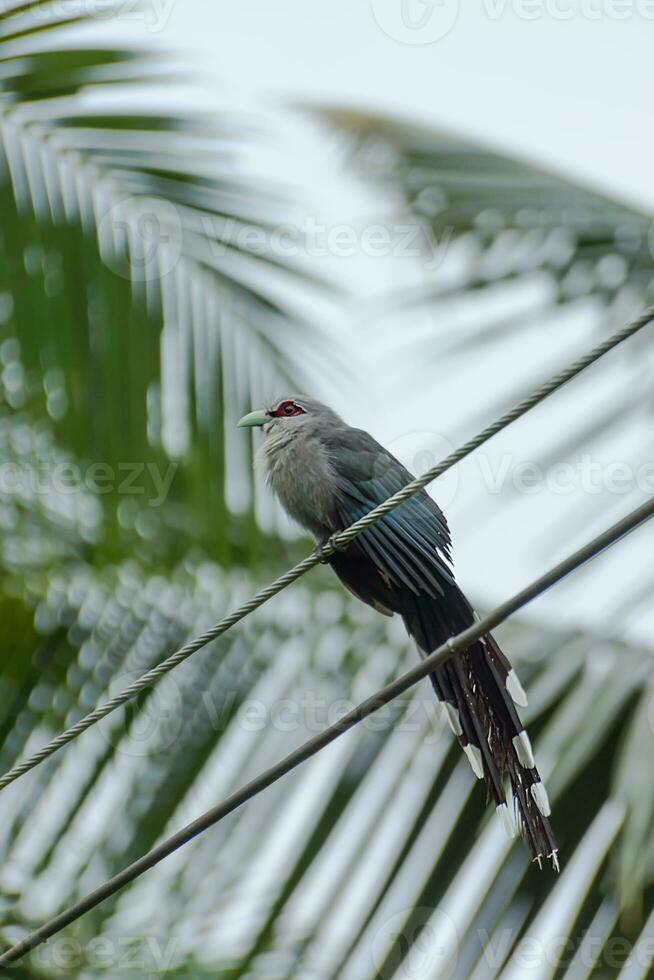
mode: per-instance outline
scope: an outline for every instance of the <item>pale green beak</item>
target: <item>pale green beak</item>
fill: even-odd
[[[263,426],[270,418],[264,410],[256,410],[242,417],[237,424],[238,427],[256,427]]]

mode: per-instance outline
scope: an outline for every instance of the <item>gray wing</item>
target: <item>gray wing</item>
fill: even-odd
[[[443,595],[445,586],[454,584],[451,568],[450,535],[446,520],[441,510],[425,491],[421,491],[361,534],[345,553],[345,557],[355,551],[362,553],[373,562],[377,570],[389,579],[395,586],[408,588],[413,594]],[[337,481],[335,516],[338,529],[347,527],[411,481],[413,477],[404,466],[365,431],[347,427],[339,427],[323,438]]]

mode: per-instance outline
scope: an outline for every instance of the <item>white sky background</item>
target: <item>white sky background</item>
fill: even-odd
[[[282,0],[274,4],[267,0],[160,0],[165,6],[154,22],[166,26],[156,35],[166,43],[196,49],[222,96],[251,97],[261,108],[261,100],[281,99],[337,102],[410,117],[472,137],[580,177],[633,201],[654,207],[652,100],[652,47],[654,40],[654,3],[650,0],[541,0],[458,0],[458,17],[450,32],[434,43],[419,45],[402,44],[385,34],[373,16],[373,5],[387,17],[394,17],[403,0]],[[433,23],[457,10],[457,0],[435,0]],[[419,20],[427,8],[421,0],[408,0],[410,15]],[[538,15],[532,20],[524,19],[525,8]]]

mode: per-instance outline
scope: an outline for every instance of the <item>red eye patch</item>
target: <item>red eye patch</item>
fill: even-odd
[[[284,401],[270,414],[273,416],[282,418],[295,416],[303,414],[306,414],[304,409],[292,401]]]

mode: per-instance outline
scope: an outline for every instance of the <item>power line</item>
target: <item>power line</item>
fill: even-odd
[[[654,514],[654,497],[645,503],[471,626],[446,642],[414,667],[361,703],[337,722],[312,738],[239,790],[138,859],[69,908],[27,936],[0,956],[0,968],[13,963],[130,883],[175,851],[211,827],[317,753],[354,726],[406,691],[456,653],[465,649],[564,578],[642,524]]]
[[[92,711],[13,768],[0,777],[0,791],[31,770],[111,713],[137,696],[200,649],[221,635],[318,564],[325,561],[336,551],[344,548],[357,536],[396,507],[407,500],[563,386],[620,344],[634,335],[654,319],[654,307],[650,307],[634,321],[620,330],[545,383],[452,454],[383,502],[346,529],[332,536],[329,541],[257,593],[226,617],[136,680],[123,691]]]

